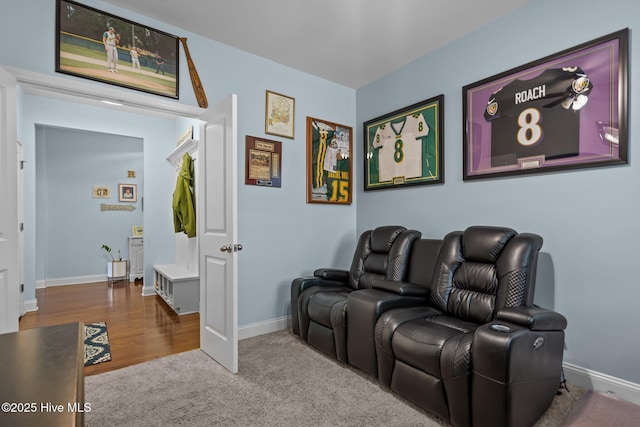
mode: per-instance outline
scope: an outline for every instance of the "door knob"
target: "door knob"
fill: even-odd
[[[244,247],[240,244],[236,244],[230,245],[232,244],[228,244],[220,247],[220,251],[223,252],[228,252],[228,253],[241,251],[243,248]]]

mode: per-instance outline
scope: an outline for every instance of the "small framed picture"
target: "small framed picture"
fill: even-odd
[[[121,202],[137,202],[137,184],[119,184],[118,188],[119,200]]]
[[[266,106],[265,129],[265,133],[294,139],[295,99],[284,95],[266,90]]]
[[[92,192],[93,196],[93,198],[110,198],[111,196],[110,187],[106,186],[93,186]]]
[[[282,142],[264,139],[246,135],[246,165],[245,184],[272,187],[281,187],[282,169],[281,171],[282,159]]]
[[[144,227],[142,226],[133,226],[132,228],[132,232],[134,237],[139,237],[143,236],[143,231]]]

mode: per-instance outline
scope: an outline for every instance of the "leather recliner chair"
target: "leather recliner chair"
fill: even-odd
[[[408,269],[405,281],[399,281],[384,279],[374,280],[371,289],[364,289],[349,294],[347,304],[349,315],[347,325],[347,352],[349,365],[356,367],[372,376],[377,378],[377,363],[375,343],[374,339],[376,322],[382,313],[395,308],[417,306],[426,304],[433,277],[433,273],[442,240],[432,239],[417,239],[413,244],[409,258]]]
[[[542,245],[542,238],[534,234],[519,234],[510,228],[487,227],[471,227],[462,232],[451,232],[444,238],[436,266],[428,304],[424,306],[390,310],[381,315],[376,325],[375,337],[379,379],[381,384],[430,412],[458,427],[532,426],[551,403],[560,384],[566,319],[560,314],[533,306],[533,301],[538,253]]]
[[[374,280],[386,278],[398,281],[404,280],[410,251],[413,242],[422,235],[419,231],[409,230],[401,226],[383,226],[363,233],[359,238],[351,265],[350,270],[326,268],[315,270],[313,276],[294,279],[291,288],[292,329],[294,334],[299,335],[302,340],[342,362],[347,363],[346,334],[347,310],[347,299],[350,292],[370,288]]]

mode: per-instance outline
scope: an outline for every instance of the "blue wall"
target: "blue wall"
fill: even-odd
[[[276,138],[283,141],[283,185],[279,190],[239,185],[239,241],[245,248],[239,258],[239,326],[287,316],[290,279],[322,266],[347,267],[358,232],[382,224],[396,223],[421,230],[426,237],[441,237],[449,231],[475,224],[497,224],[540,234],[545,238],[538,282],[537,302],[568,316],[566,361],[582,367],[639,383],[640,346],[632,317],[640,292],[636,283],[640,272],[633,245],[639,238],[640,199],[638,154],[633,145],[635,119],[633,105],[640,95],[631,78],[630,106],[630,165],[513,178],[462,182],[462,86],[628,26],[631,30],[631,77],[639,49],[633,40],[636,23],[640,21],[640,6],[633,0],[555,0],[538,0],[356,92],[199,36],[96,1],[87,4],[189,39],[189,46],[211,105],[233,92],[238,94],[239,160],[238,182],[244,182],[244,135],[264,136],[264,96],[267,89],[296,98],[295,140]],[[363,193],[362,183],[362,122],[441,93],[445,94],[445,185]],[[89,118],[100,115],[98,110],[24,95],[21,100],[21,136],[26,144],[33,142],[33,122],[71,127],[76,126],[144,138],[145,159],[145,243],[151,247],[145,250],[145,266],[172,261],[173,235],[164,233],[171,216],[164,218],[174,183],[172,170],[164,158],[185,126],[174,122],[124,114],[109,125]],[[352,126],[357,137],[353,158],[358,186],[352,206],[318,206],[305,204],[305,116],[312,116]],[[21,19],[4,20],[0,30],[1,39],[11,41],[0,46],[0,63],[47,74],[54,74],[54,0],[19,1],[0,0],[3,16],[30,17],[29,30],[24,30]],[[181,103],[196,105],[185,62],[181,56]],[[28,249],[35,254],[35,242]]]
[[[356,237],[355,203],[349,206],[323,206],[306,204],[306,117],[310,116],[355,127],[355,90],[306,74],[175,27],[94,0],[83,3],[175,35],[188,38],[190,54],[197,66],[210,106],[234,92],[238,97],[238,224],[239,242],[245,247],[239,257],[239,326],[243,326],[287,316],[289,312],[289,291],[292,278],[310,273],[317,267],[349,267]],[[19,134],[26,146],[24,154],[29,155],[29,146],[35,142],[33,127],[37,123],[138,137],[144,140],[145,168],[145,285],[152,284],[152,265],[174,262],[174,238],[171,227],[171,196],[175,187],[175,171],[165,159],[186,127],[182,119],[170,120],[97,108],[22,94]],[[55,0],[36,0],[21,2],[0,0],[2,16],[29,17],[30,27],[26,32],[20,19],[3,20],[0,36],[13,42],[0,45],[0,64],[70,79],[54,72],[55,32]],[[266,188],[244,185],[245,135],[282,141],[282,188]],[[272,137],[264,133],[266,89],[295,98],[295,139]],[[196,106],[185,58],[181,53],[180,103]],[[25,270],[25,299],[34,298],[35,271]],[[34,235],[25,242],[28,258],[37,252]],[[35,204],[34,183],[30,189]]]
[[[44,265],[42,276],[36,276],[37,280],[45,280],[106,275],[106,262],[112,258],[100,248],[104,244],[112,248],[112,255],[118,260],[118,250],[122,259],[128,259],[128,236],[132,236],[132,227],[144,224],[142,205],[144,168],[143,141],[138,138],[73,129],[37,125],[36,130],[36,177],[38,196],[36,200],[36,237],[42,242],[44,258],[40,260]],[[120,202],[118,188],[120,183],[137,185],[137,201]],[[111,196],[107,198],[94,198],[92,192],[95,185],[110,188]],[[102,204],[132,207],[136,210],[101,210]],[[135,177],[127,177],[130,170],[135,172]]]
[[[44,236],[36,234],[36,212],[39,201],[36,183],[36,130],[38,126],[73,128],[81,130],[109,134],[114,133],[143,141],[144,168],[144,198],[143,224],[145,228],[145,286],[153,289],[153,265],[173,262],[175,258],[175,244],[171,208],[171,198],[175,183],[175,169],[165,158],[175,148],[177,137],[187,128],[184,119],[174,120],[102,108],[26,94],[19,93],[20,120],[18,126],[18,135],[24,145],[25,169],[25,301],[35,300],[36,277],[45,278],[44,264],[45,250]],[[83,246],[84,235],[71,235],[71,242],[78,246]],[[90,186],[95,185],[89,180],[83,184]]]
[[[440,237],[451,231],[477,224],[509,226],[519,231],[539,233],[544,239],[537,284],[536,303],[563,313],[568,319],[565,361],[586,368],[638,383],[640,379],[640,344],[634,315],[640,295],[640,264],[637,260],[636,242],[640,239],[640,170],[638,166],[640,155],[634,144],[638,122],[634,107],[640,93],[634,81],[634,64],[640,56],[640,45],[634,41],[640,18],[640,6],[636,1],[618,0],[603,2],[592,0],[537,0],[501,19],[357,91],[357,124],[391,111],[440,94],[445,94],[445,185],[364,193],[362,184],[358,188],[357,226],[360,231],[382,224],[397,223],[420,230],[428,237]],[[628,165],[508,178],[466,182],[462,181],[462,86],[627,27],[630,28],[630,82],[629,123],[630,158]],[[357,175],[362,176],[361,161],[357,161]],[[361,134],[358,144],[363,144]]]

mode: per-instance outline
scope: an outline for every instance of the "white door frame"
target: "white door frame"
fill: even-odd
[[[0,204],[0,334],[17,331],[19,327],[18,321],[20,313],[19,306],[19,272],[18,243],[17,148],[16,78],[0,67],[0,200],[3,200]]]
[[[46,96],[73,102],[78,102],[108,108],[102,101],[113,101],[124,105],[118,109],[126,111],[145,112],[149,114],[167,118],[174,118],[180,116],[198,119],[206,121],[208,110],[182,104],[177,102],[107,87],[98,87],[92,84],[70,79],[7,67],[8,74],[0,66],[0,78],[3,73],[9,76],[14,81],[13,101],[15,105],[15,87],[16,81],[25,92],[37,96]],[[0,332],[16,331],[18,327],[17,303],[13,305],[13,309],[10,314],[0,303]],[[10,138],[11,160],[11,172],[12,180],[16,179],[16,155],[15,150],[17,138],[17,132],[14,125],[13,135],[3,136],[0,140],[0,150],[8,146],[5,140]],[[17,214],[12,217],[14,246],[17,245]],[[237,306],[235,311],[235,346],[236,352],[235,371],[237,371]],[[4,295],[8,288],[2,285],[0,276],[0,297]],[[13,116],[14,123],[16,120],[16,110],[15,106],[9,111]],[[13,191],[17,191],[17,185],[8,185]],[[237,203],[235,189],[233,195],[233,203]],[[234,286],[237,301],[237,281]],[[17,254],[15,247],[10,253]],[[17,282],[17,278],[13,276],[13,282]],[[236,158],[237,152],[232,154]],[[234,252],[233,257],[238,256]],[[16,292],[19,287],[15,286]]]

